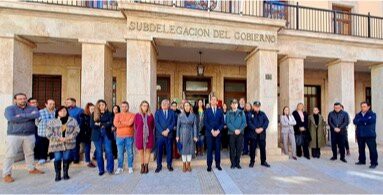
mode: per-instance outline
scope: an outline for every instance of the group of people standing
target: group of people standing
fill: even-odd
[[[284,153],[288,155],[295,160],[303,155],[305,158],[310,159],[309,147],[311,150],[312,158],[320,158],[321,153],[320,149],[326,145],[327,135],[327,125],[324,118],[320,113],[319,108],[315,107],[313,109],[313,114],[309,115],[304,111],[304,105],[299,103],[295,111],[291,113],[289,107],[284,107],[280,120]],[[356,138],[359,148],[359,161],[355,164],[360,165],[366,164],[365,149],[365,145],[367,145],[370,151],[370,155],[371,163],[370,168],[375,168],[378,164],[377,160],[378,156],[376,146],[376,134],[375,130],[376,122],[376,114],[372,111],[368,102],[363,102],[360,104],[361,108],[361,112],[357,113],[353,121],[353,122],[356,127]],[[343,105],[337,101],[334,105],[334,110],[328,114],[328,125],[330,129],[331,147],[333,155],[330,160],[337,160],[339,151],[341,162],[348,163],[344,156],[350,154],[348,140],[348,134],[347,129],[350,122],[349,114],[345,111]],[[291,145],[291,153],[289,154],[289,142]]]
[[[260,149],[260,164],[265,167],[270,167],[266,160],[266,134],[269,123],[268,117],[261,109],[261,102],[245,103],[244,97],[239,100],[233,99],[230,103],[230,110],[218,106],[218,100],[214,95],[210,99],[209,104],[204,105],[202,100],[197,101],[194,108],[189,101],[183,100],[180,106],[166,99],[162,101],[159,109],[152,114],[148,101],[142,101],[139,106],[139,110],[136,114],[129,111],[129,103],[124,101],[118,106],[114,106],[111,113],[105,100],[98,100],[96,104],[87,103],[84,109],[77,107],[75,98],[68,98],[65,106],[59,106],[57,110],[53,99],[46,100],[44,109],[37,110],[37,100],[30,98],[27,102],[27,96],[21,92],[14,96],[14,104],[6,108],[5,116],[8,121],[7,140],[7,152],[4,160],[3,177],[4,181],[8,183],[13,182],[12,173],[12,165],[19,148],[23,148],[28,169],[30,174],[43,174],[44,172],[35,168],[34,163],[34,148],[40,164],[45,163],[49,155],[53,162],[55,170],[55,181],[61,181],[61,170],[64,180],[69,179],[68,170],[71,163],[78,163],[80,159],[80,144],[84,145],[85,161],[90,168],[96,167],[91,158],[91,141],[95,146],[94,157],[97,162],[99,176],[106,174],[121,174],[124,170],[124,160],[126,152],[128,172],[133,174],[134,146],[137,150],[140,164],[140,173],[145,174],[149,172],[149,164],[151,153],[156,153],[157,162],[156,173],[162,171],[162,158],[165,151],[168,171],[173,171],[172,162],[174,156],[180,155],[183,163],[182,172],[192,172],[191,163],[193,156],[202,154],[206,145],[207,159],[207,171],[211,172],[214,158],[216,170],[221,171],[221,149],[225,138],[230,152],[231,169],[241,169],[240,160],[242,154],[250,154],[250,162],[249,167],[254,167],[256,152],[256,147]],[[319,113],[319,108],[314,108],[312,115],[308,116],[304,109],[303,104],[298,104],[297,109],[291,115],[288,107],[284,107],[281,120],[284,150],[288,154],[288,141],[292,146],[291,158],[303,156],[309,159],[309,147],[311,147],[313,157],[320,158],[320,148],[324,146],[326,141],[325,120]],[[357,136],[360,149],[360,155],[358,164],[365,164],[364,148],[366,143],[370,150],[371,168],[376,168],[377,162],[375,124],[376,116],[370,109],[369,104],[364,102],[362,106],[362,111],[355,116],[354,123],[357,127]],[[333,161],[337,158],[337,145],[340,152],[342,161],[346,162],[344,155],[344,148],[349,120],[348,114],[342,109],[341,103],[336,103],[333,111],[328,116],[332,139]],[[118,168],[114,169],[114,152],[118,160]],[[106,168],[103,162],[106,157]]]

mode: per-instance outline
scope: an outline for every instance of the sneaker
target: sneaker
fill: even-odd
[[[46,160],[44,159],[40,159],[38,162],[39,165],[45,164],[46,162]]]
[[[128,174],[132,174],[133,172],[133,168],[129,168],[128,172],[130,173]]]
[[[44,172],[35,168],[34,169],[29,171],[29,174],[44,174]]]
[[[123,169],[121,168],[117,168],[116,172],[115,170],[115,175],[119,175],[119,174],[123,173]]]
[[[12,175],[6,175],[3,179],[4,182],[6,183],[10,183],[14,182],[14,179],[10,176]]]

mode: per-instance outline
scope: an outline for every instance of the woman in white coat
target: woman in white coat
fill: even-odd
[[[291,159],[297,160],[296,155],[296,145],[294,131],[294,125],[296,125],[296,121],[290,112],[289,106],[288,108],[287,106],[283,108],[283,113],[282,113],[280,121],[282,129],[281,130],[282,134],[282,138],[284,151],[285,154],[290,156]],[[289,154],[289,149],[288,142],[290,142],[292,150],[290,155]]]

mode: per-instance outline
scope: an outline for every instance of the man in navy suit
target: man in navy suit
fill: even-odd
[[[157,150],[157,167],[155,171],[157,173],[161,171],[162,167],[162,163],[163,147],[166,146],[167,163],[167,167],[169,171],[173,171],[172,162],[172,141],[173,131],[175,124],[175,116],[174,112],[170,109],[169,100],[166,99],[161,102],[161,109],[156,111],[155,116],[155,130]]]
[[[213,95],[210,100],[210,103],[211,107],[205,110],[204,117],[204,123],[206,130],[207,152],[207,167],[208,165],[207,172],[211,172],[212,168],[213,156],[213,147],[215,150],[215,159],[216,167],[220,172],[222,169],[220,165],[220,159],[221,137],[221,133],[220,133],[224,127],[224,118],[223,111],[217,107],[217,98]]]

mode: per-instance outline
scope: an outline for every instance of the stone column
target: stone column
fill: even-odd
[[[352,122],[355,115],[355,94],[354,65],[354,61],[337,60],[328,64],[328,112],[333,111],[333,103],[338,102],[343,103],[345,111],[349,112],[350,118],[350,124],[348,127],[348,139],[350,144],[355,142],[355,128]],[[328,113],[323,113],[326,118],[327,118]]]
[[[156,72],[157,64],[157,53],[156,49],[150,40],[132,40],[128,39],[127,41],[126,74],[127,100],[130,104],[130,111],[137,112],[141,101],[145,100],[149,102],[152,112],[154,112],[156,108],[157,96],[156,88],[157,78]]]
[[[377,121],[376,124],[377,141],[381,144],[383,144],[383,131],[380,129],[383,125],[383,73],[383,64],[379,64],[381,65],[376,65],[371,67],[371,79],[372,105],[372,109],[376,114]]]
[[[67,91],[67,95],[68,97],[62,97],[62,101],[69,97],[71,97],[75,98],[77,101],[77,106],[81,106],[81,67],[77,66],[67,66],[67,81],[66,85]]]
[[[82,43],[82,58],[81,81],[81,106],[83,107],[89,102],[96,103],[100,99],[104,99],[107,103],[109,109],[112,109],[112,73],[113,53],[114,49],[108,44],[104,41],[86,40],[80,40]]]
[[[277,147],[278,147],[278,108],[277,103],[278,99],[277,94],[277,50],[271,50],[257,49],[252,52],[246,57],[247,69],[247,97],[248,101],[252,102],[256,100],[260,101],[262,105],[261,110],[265,112],[268,117],[270,122],[267,131],[267,146],[268,150],[267,153],[275,153],[278,151],[279,155],[280,153]]]
[[[20,92],[25,93],[30,98],[32,94],[32,76],[33,54],[33,49],[35,46],[35,44],[29,41],[22,38],[16,36],[2,37],[0,35],[0,65],[1,69],[0,74],[1,81],[0,84],[0,112],[1,116],[0,121],[0,155],[4,154],[6,145],[5,141],[7,128],[7,122],[4,116],[5,108],[13,103],[13,95]]]
[[[289,106],[291,112],[295,109],[298,103],[304,103],[304,57],[293,57],[287,56],[281,60],[279,65],[280,69],[280,103],[278,113],[282,114],[282,110],[284,106]]]

